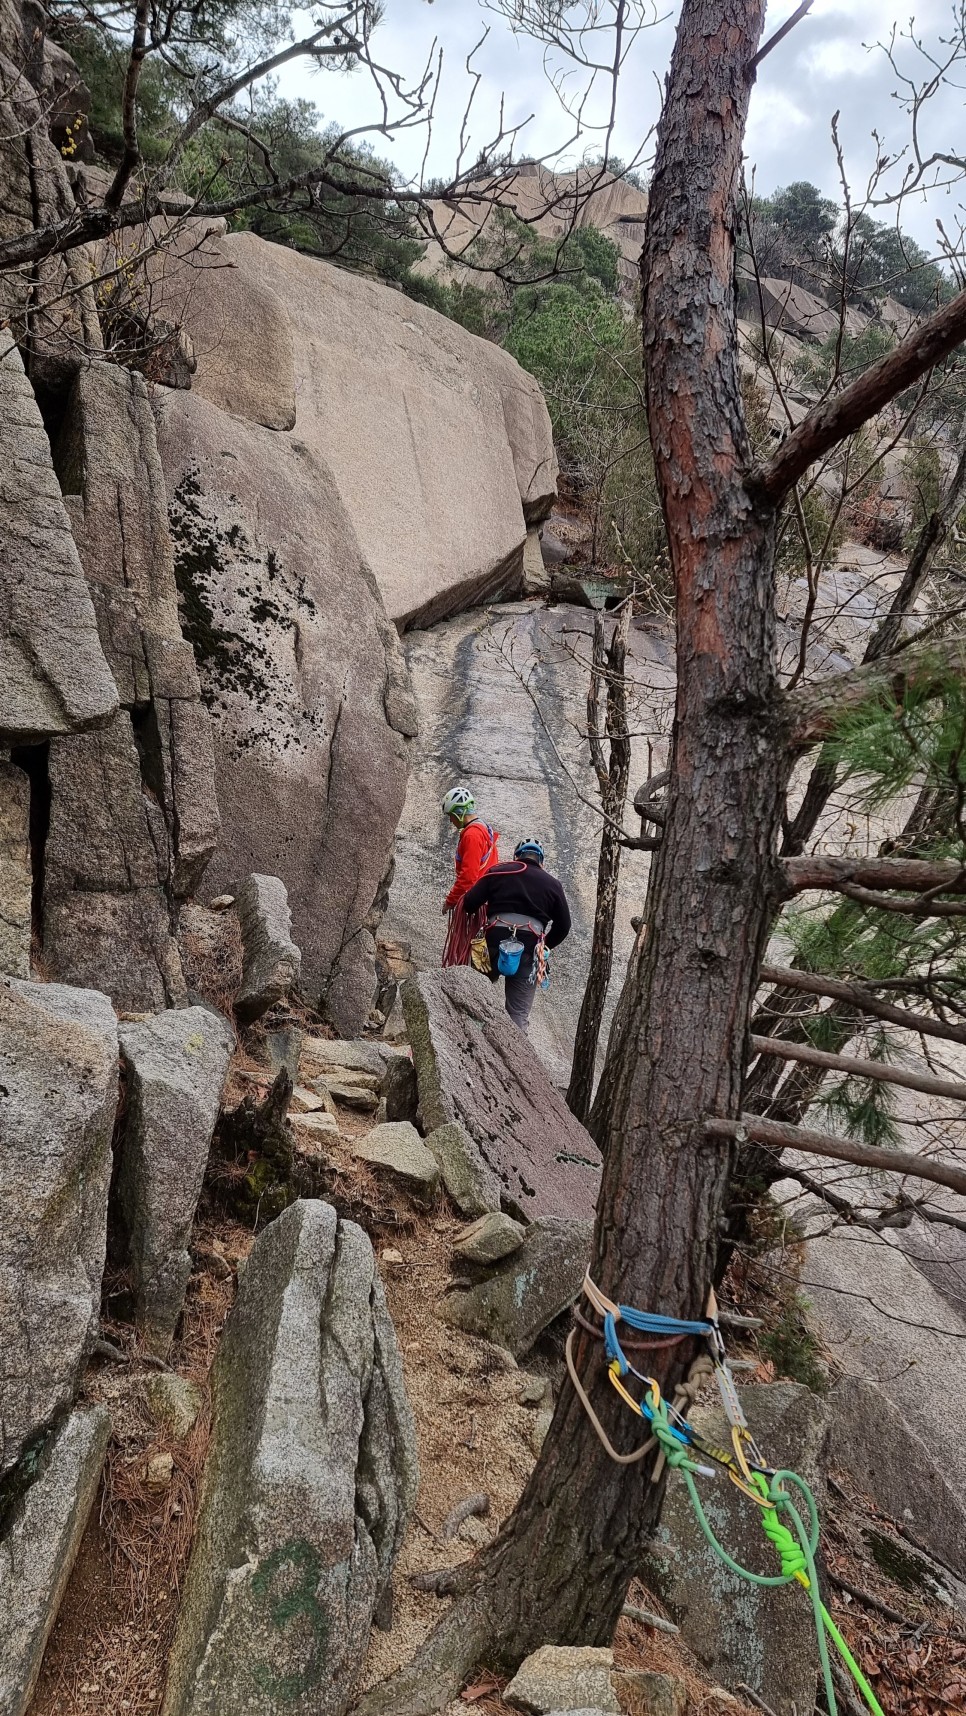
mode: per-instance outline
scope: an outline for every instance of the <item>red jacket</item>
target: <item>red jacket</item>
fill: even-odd
[[[497,833],[477,818],[461,830],[455,855],[456,879],[444,903],[444,909],[452,910],[467,892],[499,858]]]

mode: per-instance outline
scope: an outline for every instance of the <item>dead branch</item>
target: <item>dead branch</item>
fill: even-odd
[[[904,900],[850,883],[845,883],[839,888],[843,895],[867,908],[924,918],[933,917],[966,917],[966,901],[955,902],[932,899],[922,899]]]
[[[791,895],[805,890],[842,891],[850,887],[889,889],[914,892],[921,895],[931,890],[959,893],[966,889],[966,867],[952,860],[926,860],[883,857],[843,857],[807,855],[780,860],[780,868]]]
[[[802,0],[793,14],[769,37],[750,62],[749,71],[755,71],[764,58],[773,51],[806,15],[810,10],[815,0]]]
[[[806,993],[839,1001],[856,1008],[860,1011],[918,1034],[966,1044],[966,1027],[951,1025],[937,1018],[894,1006],[877,995],[866,985],[773,965],[762,965],[759,982],[797,989]]]
[[[784,1123],[769,1121],[744,1113],[738,1120],[715,1118],[705,1121],[705,1130],[710,1137],[758,1143],[779,1151],[791,1149],[896,1174],[913,1176],[945,1186],[966,1196],[966,1171],[951,1165],[907,1152],[874,1147]]]
[[[923,1073],[913,1072],[876,1060],[841,1055],[820,1050],[808,1044],[793,1042],[786,1039],[753,1035],[750,1040],[752,1052],[757,1055],[767,1055],[817,1068],[840,1072],[851,1077],[858,1077],[895,1085],[932,1095],[961,1101],[966,1100],[966,1084],[959,1081],[942,1079]]]

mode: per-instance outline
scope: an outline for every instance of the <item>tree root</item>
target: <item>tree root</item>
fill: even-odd
[[[470,1594],[460,1599],[442,1619],[417,1652],[412,1662],[362,1696],[351,1716],[434,1716],[457,1696],[467,1677],[485,1655],[494,1632]]]

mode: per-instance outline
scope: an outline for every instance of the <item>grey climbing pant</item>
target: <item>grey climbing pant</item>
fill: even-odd
[[[529,981],[533,958],[525,955],[521,962],[520,971],[514,976],[504,977],[505,991],[505,1008],[512,1021],[525,1035],[528,1031],[529,1020],[536,993],[536,984]]]

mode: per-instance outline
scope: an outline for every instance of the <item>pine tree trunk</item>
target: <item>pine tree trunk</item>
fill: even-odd
[[[604,662],[608,675],[606,728],[609,739],[609,763],[604,767],[600,739],[595,729],[597,698],[594,684],[587,706],[597,767],[604,816],[599,857],[594,925],[587,981],[578,1016],[571,1076],[566,1096],[568,1107],[583,1124],[587,1121],[590,1108],[602,1018],[611,979],[622,848],[620,834],[623,823],[630,772],[631,752],[625,671],[627,643],[630,631],[631,607],[628,600],[616,622]],[[600,644],[595,626],[594,675],[602,648],[603,620],[598,616],[601,633]]]
[[[733,280],[735,206],[753,58],[761,28],[765,0],[684,0],[662,121],[642,265],[649,423],[677,586],[677,692],[664,837],[651,873],[649,933],[611,1037],[602,1094],[604,1168],[591,1271],[608,1295],[682,1318],[702,1314],[712,1274],[733,1150],[705,1136],[706,1117],[738,1115],[749,1011],[779,886],[775,853],[788,766],[775,680],[774,519],[755,512],[741,481],[751,461],[739,390]],[[501,1537],[471,1564],[458,1600],[409,1668],[361,1701],[365,1716],[424,1716],[438,1709],[474,1663],[511,1668],[542,1643],[609,1643],[630,1581],[658,1517],[663,1487],[650,1483],[650,1460],[619,1467],[606,1456],[572,1389],[565,1384],[536,1469]],[[575,1360],[614,1443],[627,1451],[644,1432],[608,1387],[599,1344],[581,1332]],[[654,1371],[667,1391],[685,1374],[695,1350],[687,1343],[654,1355]]]

